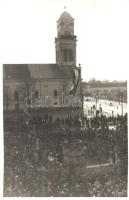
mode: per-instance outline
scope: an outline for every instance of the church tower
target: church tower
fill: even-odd
[[[61,15],[57,22],[57,38],[55,38],[56,50],[56,63],[61,66],[76,66],[76,36],[74,34],[74,20],[72,16],[66,11],[64,11]]]

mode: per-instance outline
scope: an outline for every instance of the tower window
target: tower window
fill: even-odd
[[[73,51],[71,49],[69,52],[69,61],[73,61]]]
[[[70,32],[69,31],[65,31],[65,35],[70,35]]]
[[[66,23],[62,22],[61,21],[61,25],[64,25]]]
[[[55,91],[54,89],[53,95],[54,93],[54,98],[56,98],[58,94],[56,89]]]
[[[15,91],[14,94],[14,100],[17,101],[19,100],[19,95],[18,91]]]
[[[64,61],[67,61],[67,50],[64,50],[63,54],[64,52]]]
[[[39,95],[39,91],[37,89],[34,94],[35,99],[38,99]]]
[[[66,62],[69,61],[73,61],[73,51],[69,49],[67,49],[63,51],[64,56],[63,54],[64,57],[64,61]]]
[[[60,52],[56,51],[56,60],[59,61],[59,53]]]
[[[19,103],[15,104],[15,109],[16,111],[19,110],[19,104],[17,104]]]

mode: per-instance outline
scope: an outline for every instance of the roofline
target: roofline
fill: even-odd
[[[4,81],[8,81],[9,83],[9,81],[14,82],[12,81],[16,82],[15,81],[21,82],[28,81],[28,82],[39,81],[40,82],[41,81],[45,82],[47,80],[51,81],[49,80],[53,81],[54,80],[71,80],[71,78],[35,78],[25,79],[21,79],[7,78],[3,78]]]

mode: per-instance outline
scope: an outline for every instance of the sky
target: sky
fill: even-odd
[[[56,21],[64,10],[64,6],[66,6],[66,10],[72,15],[75,20],[75,34],[78,38],[77,45],[77,67],[80,62],[82,69],[82,77],[84,81],[94,78],[101,80],[128,80],[129,54],[129,0],[0,0],[0,25],[1,29],[0,34],[0,59],[2,64],[5,63],[55,63],[55,45],[54,40],[57,34]]]

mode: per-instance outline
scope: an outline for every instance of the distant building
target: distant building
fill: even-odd
[[[72,16],[68,12],[64,11],[61,15],[57,22],[57,37],[55,38],[56,60],[56,64],[3,64],[3,80],[4,102],[4,111],[13,111],[24,110],[26,101],[30,105],[30,97],[36,99],[43,97],[47,97],[49,96],[56,100],[56,99],[61,98],[62,94],[66,96],[71,94],[75,95],[79,95],[80,91],[80,87],[79,86],[81,78],[81,68],[76,66],[76,42],[77,40],[74,34],[74,20]]]
[[[84,96],[90,96],[91,94],[91,88],[89,84],[90,83],[85,82],[81,82],[81,91]]]
[[[82,82],[81,84],[84,92],[83,92],[85,96],[99,96],[101,98],[112,100],[116,100],[118,101],[122,99],[123,99],[124,102],[127,102],[127,81],[123,82],[108,82],[98,81],[94,81],[92,82]]]

